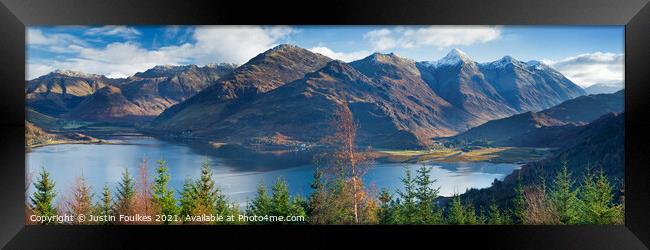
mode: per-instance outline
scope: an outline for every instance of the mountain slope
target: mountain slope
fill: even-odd
[[[454,139],[469,140],[507,141],[511,139],[544,127],[568,125],[566,124],[582,125],[588,123],[609,112],[622,112],[624,108],[624,101],[623,90],[613,94],[604,94],[584,96],[569,100],[548,109],[538,112],[528,112],[501,119],[490,121],[486,123],[454,137]]]
[[[221,79],[211,86],[189,99],[164,111],[160,116],[155,119],[149,127],[151,130],[168,132],[175,131],[188,131],[205,128],[219,121],[232,112],[237,106],[247,102],[262,93],[267,92],[284,84],[301,78],[307,73],[315,71],[323,67],[330,59],[326,57],[292,45],[280,45],[253,58],[238,68],[231,74]]]
[[[235,65],[221,64],[201,67],[195,65],[179,66],[158,66],[125,79],[110,79],[100,76],[78,73],[74,73],[73,79],[78,79],[75,86],[69,82],[66,95],[59,95],[71,100],[64,104],[66,109],[58,108],[60,112],[48,113],[53,116],[88,121],[131,122],[152,119],[171,106],[188,98],[209,86],[213,82],[222,76],[234,71]],[[43,113],[49,111],[48,107],[39,106],[38,97],[31,98],[28,93],[28,103],[32,100],[33,105],[28,105],[36,111]],[[43,92],[44,84],[35,81],[28,85],[28,92],[35,93]],[[57,81],[50,89],[55,90],[61,89]],[[52,103],[61,103],[50,97],[48,101]],[[74,98],[68,96],[73,89]],[[50,92],[46,96],[53,96]]]
[[[581,88],[569,80],[560,73],[542,63],[533,61],[528,63],[521,62],[509,56],[506,56],[501,59],[490,63],[479,64],[480,71],[484,74],[485,78],[493,85],[498,93],[507,101],[509,106],[513,108],[518,112],[535,111],[546,109],[564,101],[570,99],[587,94]]]
[[[315,143],[332,132],[331,122],[337,109],[347,102],[359,126],[358,137],[360,144],[378,147],[418,147],[422,145],[415,134],[406,130],[399,117],[404,114],[394,109],[387,94],[388,89],[364,75],[347,64],[339,61],[332,61],[323,68],[316,72],[307,74],[304,78],[287,84],[274,90],[247,104],[226,119],[205,130],[198,131],[199,134],[237,139],[238,138],[264,138],[279,135],[297,141],[308,143]]]
[[[111,84],[115,84],[115,80],[107,78],[103,76],[88,74],[78,72],[62,70],[58,70],[51,73],[26,82],[26,106],[31,108],[43,114],[57,116],[65,113],[80,103],[83,99],[97,90]]]
[[[624,140],[625,136],[624,127],[624,113],[617,114],[609,113],[587,125],[580,126],[580,129],[571,134],[571,138],[575,138],[574,142],[557,153],[552,157],[540,161],[528,163],[504,178],[504,180],[489,188],[477,190],[473,189],[461,195],[462,198],[475,204],[488,206],[492,199],[496,199],[497,202],[507,206],[512,206],[511,200],[514,196],[514,190],[520,178],[524,186],[533,185],[539,185],[540,176],[544,176],[548,180],[560,170],[565,161],[570,172],[580,181],[588,169],[592,172],[602,170],[618,191],[622,187],[624,179],[624,158],[625,152]]]
[[[423,80],[428,83],[433,90],[448,102],[461,109],[485,121],[497,118],[508,116],[516,113],[516,111],[508,105],[506,101],[486,79],[480,70],[478,64],[461,51],[457,49],[455,49],[437,62],[429,63],[419,63],[419,68],[422,73]]]

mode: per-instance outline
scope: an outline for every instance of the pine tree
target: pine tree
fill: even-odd
[[[592,224],[615,224],[621,221],[622,213],[621,207],[613,204],[613,189],[604,173],[600,170],[600,174],[596,177],[591,174],[587,174],[585,177],[580,194],[580,197],[583,202],[580,219],[581,223]]]
[[[526,201],[524,195],[524,190],[522,184],[521,176],[519,174],[517,185],[515,188],[514,209],[515,222],[518,224],[523,224],[525,215],[526,207]]]
[[[498,207],[494,198],[493,198],[491,203],[489,207],[489,214],[487,220],[487,224],[496,225],[506,224],[506,222],[505,215],[501,213],[501,212]]]
[[[309,219],[312,224],[323,224],[327,215],[327,208],[329,208],[326,200],[327,196],[325,184],[322,179],[322,171],[320,168],[316,167],[314,171],[313,182],[309,185],[312,189],[309,199],[309,208],[307,212]]]
[[[271,210],[271,214],[277,216],[285,216],[283,217],[292,216],[304,216],[305,214],[301,206],[291,199],[286,181],[282,178],[278,178],[272,188],[273,192],[271,199],[272,203]]]
[[[250,204],[248,209],[248,213],[255,215],[262,216],[267,215],[271,215],[272,204],[272,200],[267,191],[265,186],[263,182],[260,182],[257,189],[257,194],[254,200]]]
[[[378,212],[378,224],[395,224],[395,216],[392,201],[392,196],[387,188],[383,188],[379,195],[380,206]]]
[[[36,190],[31,198],[32,209],[35,214],[39,216],[57,216],[57,211],[54,205],[54,199],[56,195],[55,189],[55,183],[52,179],[51,181],[49,172],[42,168],[40,173],[39,178],[36,183],[34,183]],[[43,222],[43,224],[49,224],[51,223]]]
[[[201,168],[201,173],[200,177],[196,182],[194,186],[195,200],[196,202],[195,207],[200,213],[198,214],[222,214],[226,209],[227,204],[226,203],[224,197],[220,194],[220,190],[216,186],[214,181],[212,178],[212,169],[210,164],[207,158],[203,162]]]
[[[403,184],[404,190],[398,192],[401,201],[400,208],[399,224],[417,224],[418,220],[419,220],[416,199],[416,182],[412,175],[410,168],[406,168],[405,172],[405,176],[400,180]]]
[[[415,223],[422,224],[437,224],[441,223],[442,217],[441,213],[434,204],[438,195],[439,188],[434,189],[430,186],[438,180],[431,180],[429,175],[431,171],[431,167],[422,166],[417,170],[417,174],[415,180],[416,185],[417,183],[416,193],[415,195],[418,201],[418,221]]]
[[[580,206],[577,194],[573,187],[573,180],[570,173],[568,171],[567,163],[563,161],[563,167],[557,174],[554,180],[550,195],[552,201],[560,217],[561,224],[577,224],[579,217],[578,211]]]
[[[158,160],[158,168],[156,169],[157,175],[154,180],[153,191],[152,198],[155,204],[157,205],[161,215],[168,216],[172,216],[177,214],[178,210],[176,206],[176,202],[173,191],[168,187],[169,182],[171,178],[170,174],[169,174],[167,165],[164,160]],[[171,220],[164,220],[162,224],[169,224]]]
[[[80,216],[84,216],[88,217],[92,212],[93,207],[91,202],[93,194],[91,193],[90,188],[86,181],[85,177],[81,177],[76,180],[76,182],[72,191],[72,200],[67,202],[68,207],[70,214],[76,218]],[[76,219],[74,223],[80,223]]]
[[[185,222],[185,218],[189,215],[194,215],[193,213],[195,209],[196,205],[196,196],[194,184],[191,179],[186,179],[184,183],[182,191],[180,193],[181,198],[180,199],[180,205],[179,214]]]
[[[464,218],[465,224],[472,225],[480,224],[478,216],[477,216],[475,207],[470,204],[467,204],[465,207]]]
[[[117,209],[117,214],[121,214],[128,215],[132,213],[134,208],[135,188],[135,181],[129,172],[130,171],[126,167],[121,180],[118,185],[116,199],[116,204],[115,209]]]
[[[456,195],[452,200],[448,213],[446,221],[447,221],[447,224],[456,225],[462,225],[467,223],[466,220],[466,211],[458,195]]]
[[[107,184],[105,184],[103,188],[102,197],[100,203],[99,202],[97,206],[98,208],[98,214],[101,216],[109,217],[112,213],[112,209],[113,209],[110,190]],[[112,223],[108,221],[104,221],[103,224],[110,224]]]

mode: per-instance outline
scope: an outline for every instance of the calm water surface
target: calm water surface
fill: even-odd
[[[83,176],[87,178],[95,194],[96,200],[100,196],[101,188],[106,184],[114,190],[125,168],[137,176],[139,167],[144,159],[148,159],[148,171],[151,178],[154,174],[156,166],[155,161],[159,159],[166,159],[172,177],[171,184],[176,190],[181,190],[185,178],[198,178],[202,161],[207,158],[211,163],[216,183],[232,202],[243,204],[254,197],[257,185],[262,181],[269,187],[279,176],[286,179],[292,194],[309,195],[314,166],[308,165],[291,166],[290,161],[278,161],[264,157],[257,157],[241,152],[219,152],[204,146],[199,146],[191,143],[171,142],[148,137],[118,137],[110,140],[124,144],[73,144],[53,145],[36,148],[27,154],[26,163],[28,170],[35,180],[41,167],[48,170],[56,183],[56,188],[59,193],[68,193],[76,177]],[[463,192],[469,188],[481,188],[490,186],[494,179],[501,179],[520,166],[515,164],[499,164],[479,162],[471,163],[425,163],[433,168],[431,175],[433,179],[437,179],[436,185],[440,187],[440,195],[447,196]],[[365,183],[374,190],[385,188],[395,191],[402,186],[400,180],[408,166],[414,171],[423,164],[377,163],[368,172],[364,178]],[[33,184],[28,192],[33,192]]]

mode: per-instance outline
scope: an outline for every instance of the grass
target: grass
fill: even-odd
[[[417,162],[426,161],[449,162],[474,162],[483,161],[497,163],[512,163],[532,161],[544,158],[550,154],[549,149],[533,148],[497,147],[491,148],[483,148],[464,152],[459,149],[425,150],[392,150],[378,151],[377,156],[380,160],[384,160],[392,162]]]

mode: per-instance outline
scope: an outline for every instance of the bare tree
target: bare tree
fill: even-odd
[[[354,223],[359,224],[361,215],[360,208],[366,206],[367,197],[363,185],[362,178],[372,164],[372,159],[369,153],[357,149],[356,141],[357,131],[357,125],[354,120],[352,112],[349,108],[348,103],[344,101],[339,106],[335,114],[331,125],[335,130],[333,135],[325,138],[324,140],[329,149],[325,157],[331,172],[332,170],[337,174],[345,178],[350,190],[352,197],[352,209],[354,216]]]

